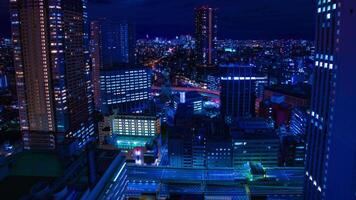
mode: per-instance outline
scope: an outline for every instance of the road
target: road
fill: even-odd
[[[249,170],[245,169],[234,169],[230,168],[212,169],[178,168],[163,166],[138,166],[129,164],[127,167],[127,175],[128,185],[126,189],[126,195],[132,197],[140,197],[141,194],[156,194],[162,197],[167,197],[173,194],[192,194],[203,195],[213,197],[228,197],[232,199],[249,199],[250,196],[276,196],[280,199],[302,199],[303,191],[304,172],[303,168],[266,168],[267,176],[275,178],[268,181],[261,180],[249,181],[246,177],[250,177]]]
[[[128,166],[128,170],[127,173],[130,180],[137,181],[157,181],[164,180],[162,181],[183,182],[189,182],[194,183],[204,181],[218,183],[222,182],[227,183],[235,183],[239,181],[245,181],[247,176],[249,175],[249,170],[245,169],[233,169],[231,168],[213,169],[181,168],[168,167],[164,166],[155,167],[143,166]],[[304,170],[301,168],[267,168],[266,171],[267,177],[271,177],[275,178],[277,182],[296,183],[296,184],[300,183],[304,181]]]
[[[209,94],[213,95],[218,96],[220,95],[220,91],[218,91],[206,89],[194,87],[171,87],[172,92],[173,91],[182,92],[198,92],[204,94]],[[155,90],[159,90],[162,88],[155,86],[153,86],[152,89]]]

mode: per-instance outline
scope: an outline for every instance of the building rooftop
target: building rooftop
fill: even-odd
[[[263,118],[243,118],[238,120],[233,124],[231,126],[232,129],[251,130],[268,129],[272,129],[273,127],[269,121]]]
[[[50,177],[45,177],[25,176],[8,176],[0,182],[0,194],[6,194],[7,197],[11,197],[11,199],[20,199],[27,194],[30,193],[31,188],[36,184],[40,182],[51,182],[56,178]]]
[[[154,119],[158,119],[159,117],[154,114],[144,113],[131,113],[129,114],[124,114],[112,115],[112,118],[115,119],[120,119],[118,118],[123,119],[121,118],[128,119],[152,119],[150,120]]]
[[[278,136],[273,128],[273,125],[266,120],[262,118],[249,118],[247,119],[241,119],[234,124],[230,127],[230,132],[233,139],[252,139],[250,140],[259,139],[278,139]]]
[[[81,155],[74,159],[61,160],[61,163],[55,159],[55,154],[49,155],[41,153],[37,153],[27,152],[19,158],[17,162],[27,162],[26,164],[20,163],[24,168],[31,166],[29,169],[20,171],[22,174],[18,172],[21,169],[15,169],[16,175],[11,175],[6,178],[7,182],[5,182],[11,186],[10,188],[16,188],[14,194],[25,199],[52,199],[52,197],[59,193],[62,195],[67,196],[73,192],[80,196],[88,189],[91,184],[88,171],[96,170],[96,178],[94,184],[98,184],[99,181],[110,167],[114,161],[120,157],[120,161],[124,161],[124,157],[119,156],[120,151],[114,150],[109,150],[99,149],[92,145],[91,152],[92,153],[84,152]],[[65,167],[59,171],[55,164],[60,164]],[[93,159],[95,163],[95,167],[91,168],[92,164],[89,160],[89,157]],[[36,163],[40,161],[41,165],[34,165],[31,163]],[[38,169],[34,169],[34,167],[38,167]]]
[[[11,175],[15,176],[19,176],[50,177],[57,177],[61,175],[66,167],[67,163],[62,161],[55,153],[30,152],[23,152],[25,153],[18,154],[11,168]]]
[[[311,96],[311,86],[307,84],[299,84],[295,85],[285,84],[280,84],[276,85],[273,85],[265,88],[265,90],[268,90],[279,93],[283,95],[287,95],[304,98],[310,98]]]
[[[259,131],[252,132],[236,131],[232,131],[231,133],[233,140],[278,140],[279,138],[277,134],[274,130],[263,131],[257,130]]]

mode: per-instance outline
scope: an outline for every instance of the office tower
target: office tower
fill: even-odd
[[[356,86],[355,72],[356,60],[353,52],[356,52],[356,30],[354,27],[356,19],[356,1],[344,0],[319,0],[317,3],[317,10],[316,49],[313,86],[312,95],[312,101],[310,111],[310,121],[307,132],[306,156],[306,166],[305,199],[311,200],[326,199],[356,199],[356,181],[355,179],[356,171],[355,163],[356,159],[355,117],[356,109],[355,105],[356,99],[356,95],[355,84]]]
[[[263,76],[258,76],[255,70],[255,66],[245,65],[230,64],[228,65],[220,65],[221,85],[221,94],[220,98],[221,102],[221,116],[228,122],[236,118],[246,117],[250,117],[254,115],[255,111],[255,103],[257,86],[259,81],[264,81],[268,78]]]
[[[90,26],[91,28],[91,46],[92,72],[92,77],[94,88],[94,101],[97,109],[99,110],[100,104],[100,71],[104,69],[112,69],[121,68],[121,66],[126,66],[129,64],[135,64],[134,54],[135,42],[135,35],[134,26],[126,21],[111,21],[104,19],[99,19],[101,20],[92,21]]]
[[[137,109],[142,110],[148,109],[152,82],[152,73],[150,69],[144,68],[120,68],[118,69],[109,69],[101,70],[100,75],[100,109],[104,114],[108,113],[113,110],[117,109],[121,113],[130,113],[136,111]]]
[[[206,6],[203,6],[195,9],[195,25],[196,53],[197,64],[205,66],[213,65],[217,64],[218,59],[216,50],[217,40],[217,9]]]
[[[279,151],[280,142],[275,130],[271,127],[269,123],[263,119],[253,118],[251,119],[247,119],[239,120],[236,125],[231,127],[232,142],[233,156],[233,167],[238,168],[242,167],[249,162],[257,163],[261,163],[264,167],[278,167]]]
[[[87,45],[88,35],[86,28],[87,17],[85,0],[56,0],[52,1],[46,0],[14,0],[10,2],[11,6],[12,36],[14,48],[14,63],[16,71],[16,76],[20,121],[20,125],[23,136],[24,148],[28,150],[33,149],[53,150],[63,144],[76,143],[79,148],[92,138],[94,130],[91,118],[92,106],[91,94],[90,69]]]

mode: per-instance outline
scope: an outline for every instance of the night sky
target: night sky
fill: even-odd
[[[194,8],[200,5],[209,5],[218,8],[218,20],[219,30],[218,35],[219,39],[273,39],[284,38],[307,39],[313,39],[314,35],[314,0],[89,0],[89,14],[91,19],[102,17],[118,20],[127,19],[134,21],[136,24],[138,38],[145,37],[147,33],[150,37],[162,36],[160,37],[172,37],[182,34],[194,34]],[[9,0],[0,0],[0,36],[10,37],[8,10],[8,4]]]

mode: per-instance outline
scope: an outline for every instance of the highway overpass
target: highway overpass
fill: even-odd
[[[230,168],[214,169],[181,168],[167,167],[130,166],[129,166],[127,168],[127,176],[129,183],[127,190],[128,196],[138,196],[143,193],[155,193],[163,196],[173,194],[202,194],[210,196],[227,196],[239,199],[252,196],[277,196],[282,199],[286,196],[286,199],[301,199],[303,194],[304,171],[303,168],[266,168],[268,181],[263,179],[250,180],[248,177],[250,177],[249,171],[245,169],[234,169]]]

